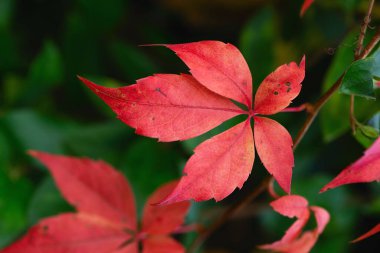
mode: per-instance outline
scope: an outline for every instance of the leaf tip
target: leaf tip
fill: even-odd
[[[304,54],[299,65],[300,68],[304,70],[305,68],[306,62],[306,58],[305,54]]]
[[[40,153],[39,151],[33,150],[28,150],[26,153],[31,156],[33,157],[37,157]]]

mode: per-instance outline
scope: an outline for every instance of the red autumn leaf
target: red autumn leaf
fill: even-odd
[[[222,133],[202,143],[195,149],[195,153],[188,161],[184,169],[185,175],[180,181],[175,191],[168,196],[162,204],[177,202],[192,198],[198,201],[207,200],[213,197],[218,201],[229,195],[237,186],[241,188],[251,172],[252,165],[254,158],[254,148],[252,131],[249,125],[249,121],[245,121]]]
[[[153,236],[155,237],[148,238],[144,241],[144,245],[143,252],[141,253],[184,253],[185,251],[182,245],[180,244],[175,240],[167,236]]]
[[[252,79],[249,68],[241,53],[237,48],[230,44],[226,44],[219,41],[203,41],[191,43],[166,45],[165,46],[172,50],[185,62],[193,76],[208,89],[216,93],[225,97],[230,98],[244,104],[249,108],[251,107],[252,99]]]
[[[255,123],[254,127],[255,139],[258,155],[260,156],[261,160],[265,167],[274,177],[282,188],[289,194],[291,186],[292,170],[294,163],[294,159],[292,147],[292,139],[289,133],[282,125],[275,121],[268,118],[260,117],[255,116],[254,119]]]
[[[353,243],[358,242],[374,235],[380,232],[380,223],[378,224],[370,230],[364,234],[352,241]]]
[[[329,189],[332,189],[342,185],[354,183],[362,183],[376,181],[380,181],[380,138],[378,138],[372,145],[369,149],[365,151],[364,155],[358,160],[354,163],[346,168],[341,173],[325,186],[320,190],[323,192]]]
[[[302,17],[305,13],[307,10],[311,5],[314,1],[315,0],[305,0],[301,8],[300,16]]]
[[[259,114],[268,115],[276,113],[287,107],[300,91],[305,72],[305,62],[303,58],[299,66],[294,62],[279,67],[263,81],[255,97],[255,106],[252,107],[252,78],[247,63],[236,47],[217,41],[203,41],[191,43],[170,45],[164,45],[172,50],[189,66],[192,76],[186,75],[160,74],[138,80],[136,84],[120,88],[105,88],[83,78],[81,80],[113,109],[121,120],[135,129],[137,133],[164,141],[186,140],[208,131],[227,120],[241,114],[247,115],[247,120],[199,145],[185,166],[184,174],[175,190],[161,202],[167,204],[192,199],[199,201],[213,198],[218,201],[226,197],[236,188],[241,188],[251,172],[254,159],[254,138],[258,153],[265,166],[286,192],[290,193],[291,178],[293,165],[292,140],[287,130],[273,120],[255,116]],[[230,99],[245,105],[247,110],[239,109]],[[256,135],[252,136],[251,117],[255,123]]]
[[[119,246],[132,237],[119,229],[90,219],[86,219],[85,215],[73,214],[64,214],[42,220],[39,224],[30,229],[27,236],[0,252],[5,253],[58,253],[81,252],[113,252],[117,250]],[[123,252],[128,253],[137,252],[137,244],[130,244]]]
[[[121,120],[125,123],[136,129],[136,133],[154,138],[159,138],[160,141],[168,141],[185,140],[202,134],[212,129],[227,120],[241,113],[243,111],[226,98],[220,96],[210,91],[204,87],[190,75],[159,74],[138,80],[136,84],[117,89],[112,89],[99,86],[83,78],[80,79],[107,103],[116,113]]]
[[[297,219],[280,240],[273,243],[260,246],[260,248],[270,250],[277,252],[296,253],[308,253],[316,243],[320,234],[324,231],[325,227],[329,221],[330,217],[328,212],[324,209],[320,207],[314,206],[309,207],[306,199],[297,195],[288,195],[280,198],[272,202],[271,205],[275,211],[285,216],[292,217],[296,217]],[[310,217],[310,211],[313,211],[317,224],[317,228],[311,231],[302,232]]]
[[[156,205],[158,202],[170,194],[177,184],[177,182],[172,182],[164,185],[149,198],[146,203],[144,209],[142,223],[142,232],[148,234],[168,234],[174,231],[182,225],[189,206],[189,202],[183,202],[163,207]]]
[[[95,253],[138,253],[138,243],[142,244],[143,252],[152,253],[160,252],[158,248],[165,248],[167,253],[184,253],[184,247],[169,237],[174,232],[183,224],[184,218],[189,208],[189,201],[166,206],[151,206],[152,202],[156,202],[171,192],[175,186],[176,182],[169,183],[158,189],[149,199],[144,211],[142,231],[137,230],[136,214],[133,194],[127,180],[118,172],[105,162],[101,161],[95,161],[85,158],[74,158],[33,151],[29,152],[48,168],[63,196],[77,209],[77,213],[67,213],[44,219],[37,225],[30,229],[24,237],[1,251],[1,253],[64,253],[79,252],[84,253],[88,252]]]

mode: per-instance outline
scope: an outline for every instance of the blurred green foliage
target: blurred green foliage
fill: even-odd
[[[314,4],[302,19],[298,16],[302,0],[263,1],[259,0],[146,0],[55,0],[0,0],[0,125],[0,248],[10,243],[41,218],[72,210],[62,198],[46,169],[27,155],[27,150],[34,149],[55,153],[103,159],[112,164],[126,175],[133,186],[140,212],[145,199],[157,186],[181,176],[183,165],[197,144],[240,119],[235,119],[198,138],[179,143],[159,143],[155,140],[134,135],[133,130],[118,121],[108,107],[78,82],[76,75],[83,75],[105,86],[114,87],[133,83],[137,79],[159,72],[184,73],[188,69],[167,49],[152,47],[138,47],[145,44],[175,43],[214,39],[232,43],[240,48],[252,70],[255,88],[276,67],[289,61],[298,61],[306,54],[307,70],[302,92],[293,105],[315,101],[351,64],[360,24],[367,7],[366,0],[319,0]],[[345,186],[320,195],[318,190],[345,167],[362,155],[363,147],[368,147],[379,130],[380,103],[360,98],[356,99],[356,114],[363,127],[358,130],[355,137],[349,133],[349,96],[337,92],[326,105],[296,152],[296,166],[294,170],[293,192],[307,197],[312,205],[322,205],[331,212],[332,220],[312,252],[377,252],[376,237],[352,246],[347,242],[371,227],[378,221],[380,209],[378,184]],[[263,196],[251,207],[249,214],[236,217],[211,237],[204,249],[223,252],[258,252],[256,245],[273,241],[281,237],[291,221],[275,213],[268,207],[269,197]],[[241,191],[237,191],[221,203],[208,202],[194,205],[188,219],[193,223],[207,223],[229,204],[251,191],[266,174],[257,158],[252,175]],[[304,113],[276,115],[279,121],[295,135],[305,117]],[[378,24],[380,16],[380,6],[375,5],[373,23]],[[374,96],[380,97],[377,89]]]

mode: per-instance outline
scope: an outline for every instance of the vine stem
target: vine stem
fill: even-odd
[[[260,184],[260,185],[249,194],[239,201],[232,205],[223,212],[221,216],[214,221],[210,226],[205,229],[201,230],[198,236],[189,247],[188,253],[194,253],[203,243],[206,239],[222,225],[233,215],[241,209],[253,201],[257,197],[262,193],[267,190],[272,179],[272,176],[267,176]],[[340,86],[342,82],[345,72],[344,72],[332,86],[317,101],[313,104],[308,104],[308,115],[303,125],[299,131],[295,139],[293,147],[293,151],[297,150],[296,149],[318,114],[320,110],[326,103]],[[364,59],[374,48],[380,40],[380,28],[362,51],[358,58],[359,59]]]
[[[224,211],[222,215],[215,221],[206,229],[204,229],[194,241],[187,252],[195,252],[211,234],[217,230],[227,220],[234,214],[241,209],[250,203],[263,192],[267,189],[269,184],[271,180],[271,176],[267,176],[256,189],[239,201],[232,205]]]
[[[367,29],[371,21],[371,16],[375,0],[370,0],[369,3],[368,9],[361,26],[360,33],[358,39],[357,46],[355,52],[355,60],[358,60],[363,48],[363,44]],[[353,134],[355,134],[356,130],[356,127],[358,122],[355,116],[355,96],[351,94],[350,99],[350,123]]]

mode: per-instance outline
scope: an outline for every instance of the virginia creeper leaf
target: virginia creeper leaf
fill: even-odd
[[[161,234],[167,234],[174,231],[178,228],[183,224],[186,213],[189,208],[190,204],[189,202],[181,202],[174,205],[162,206],[155,205],[160,201],[171,193],[176,186],[178,182],[171,182],[161,187],[148,199],[144,208],[143,217],[142,231],[146,233]]]
[[[151,137],[157,138],[161,141],[171,141],[188,139],[204,133],[231,118],[240,114],[247,115],[247,121],[220,134],[199,145],[185,167],[183,176],[175,190],[161,202],[167,204],[192,199],[199,201],[213,198],[218,201],[229,195],[236,187],[241,188],[250,173],[254,158],[254,149],[250,119],[257,120],[258,130],[258,152],[266,168],[278,180],[281,187],[288,193],[290,192],[292,169],[294,161],[292,150],[292,140],[288,132],[280,125],[272,120],[257,117],[256,114],[273,114],[282,110],[299,94],[305,73],[305,61],[304,57],[298,67],[294,62],[279,67],[263,81],[256,98],[255,107],[252,108],[252,79],[247,64],[238,49],[231,45],[216,41],[202,41],[183,44],[166,44],[165,46],[171,49],[188,65],[193,76],[161,74],[137,80],[137,84],[117,89],[110,89],[99,86],[83,78],[79,78],[112,108],[122,121],[136,129],[137,133]],[[245,104],[248,108],[244,110],[234,105],[229,99]]]
[[[30,154],[39,160],[50,170],[59,189],[67,201],[74,206],[79,212],[95,214],[108,219],[116,224],[121,224],[132,230],[136,229],[136,214],[133,194],[129,184],[120,173],[115,170],[109,165],[102,161],[95,161],[88,159],[80,159],[49,154],[35,151],[31,151]]]
[[[195,78],[207,88],[221,95],[235,100],[246,105],[250,108],[252,103],[252,77],[248,66],[244,58],[240,52],[235,46],[218,41],[202,41],[198,42],[181,44],[169,44],[165,46],[174,51],[185,63],[190,69],[190,71]]]
[[[317,233],[320,234],[323,232],[330,219],[330,216],[328,212],[324,209],[320,207],[316,206],[311,206],[310,208],[314,213],[316,219],[317,225]]]
[[[258,154],[263,164],[270,174],[272,174],[281,187],[288,193],[290,192],[292,172],[292,169],[294,165],[294,158],[292,148],[293,142],[291,136],[285,128],[277,122],[268,118],[260,117],[255,116],[254,119],[255,123],[254,128],[254,137]]]
[[[378,224],[370,230],[364,234],[352,241],[353,243],[358,242],[374,235],[380,232],[380,223]]]
[[[320,190],[323,192],[329,189],[332,189],[342,185],[354,183],[360,183],[376,181],[380,181],[380,138],[378,138],[372,145],[364,154],[361,158],[351,165],[344,169],[341,173],[325,186]]]
[[[198,201],[206,200],[214,198],[218,201],[226,197],[237,187],[241,188],[248,177],[251,171],[254,160],[254,146],[252,130],[247,120],[222,133],[200,144],[195,150],[195,154],[190,158],[185,167],[184,171],[185,175],[183,176],[175,190],[166,198],[160,203],[165,204],[181,201],[192,198]]]
[[[132,193],[128,183],[123,176],[109,165],[102,161],[95,161],[85,158],[81,159],[32,151],[31,154],[47,166],[63,195],[68,201],[76,207],[78,213],[67,213],[42,220],[39,224],[32,228],[23,238],[1,251],[1,253],[68,253],[73,252],[90,253],[137,253],[140,242],[145,252],[161,252],[165,249],[165,253],[184,253],[183,247],[173,239],[170,238],[170,234],[177,230],[182,224],[189,207],[189,202],[184,202],[166,206],[152,206],[152,202],[156,203],[172,191],[178,182],[172,182],[159,188],[150,198],[145,208],[143,220],[143,229],[138,231],[136,225],[136,213]]]
[[[278,199],[270,203],[271,206],[274,210],[282,215],[286,216],[290,218],[296,217],[299,218],[303,215],[305,209],[307,209],[308,205],[308,201],[304,198],[300,196],[296,195],[288,195],[290,196],[285,196]]]
[[[297,219],[280,240],[271,244],[262,245],[260,248],[270,250],[277,252],[296,253],[308,253],[316,243],[320,234],[322,233],[330,219],[329,213],[323,208],[315,206],[308,207],[308,203],[306,199],[297,195],[287,195],[289,196],[284,196],[272,202],[271,205],[277,213],[290,217],[297,217]],[[317,223],[317,228],[311,231],[306,231],[302,233],[302,230],[308,221],[310,216],[310,210],[314,213]]]
[[[311,5],[314,1],[315,0],[305,0],[301,8],[300,16],[302,17],[305,13],[307,10]]]
[[[156,237],[147,238],[144,242],[144,244],[143,253],[168,253],[166,252],[175,253],[184,253],[185,251],[184,247],[176,241],[173,239],[167,236],[154,236]]]
[[[136,84],[120,88],[108,88],[97,85],[81,77],[81,79],[84,83],[104,100],[116,113],[122,121],[136,129],[136,133],[155,138],[159,138],[160,141],[167,141],[184,140],[197,136],[210,130],[225,121],[243,112],[230,101],[226,98],[220,96],[206,89],[190,75],[160,74],[138,80]]]
[[[279,67],[272,73],[267,76],[261,84],[258,89],[256,93],[255,98],[254,109],[255,113],[267,115],[272,114],[279,112],[289,105],[294,98],[297,97],[300,92],[301,88],[301,83],[305,76],[305,57],[303,57],[299,66],[294,62],[289,64],[285,64]]]
[[[122,231],[106,225],[90,221],[83,218],[76,214],[71,214],[67,213],[42,220],[40,223],[29,230],[28,234],[16,243],[1,251],[3,253],[57,253],[80,252],[115,252],[125,241],[129,240],[131,236]],[[124,253],[134,253],[138,251],[130,249]],[[130,245],[129,247],[136,249],[137,245]]]

